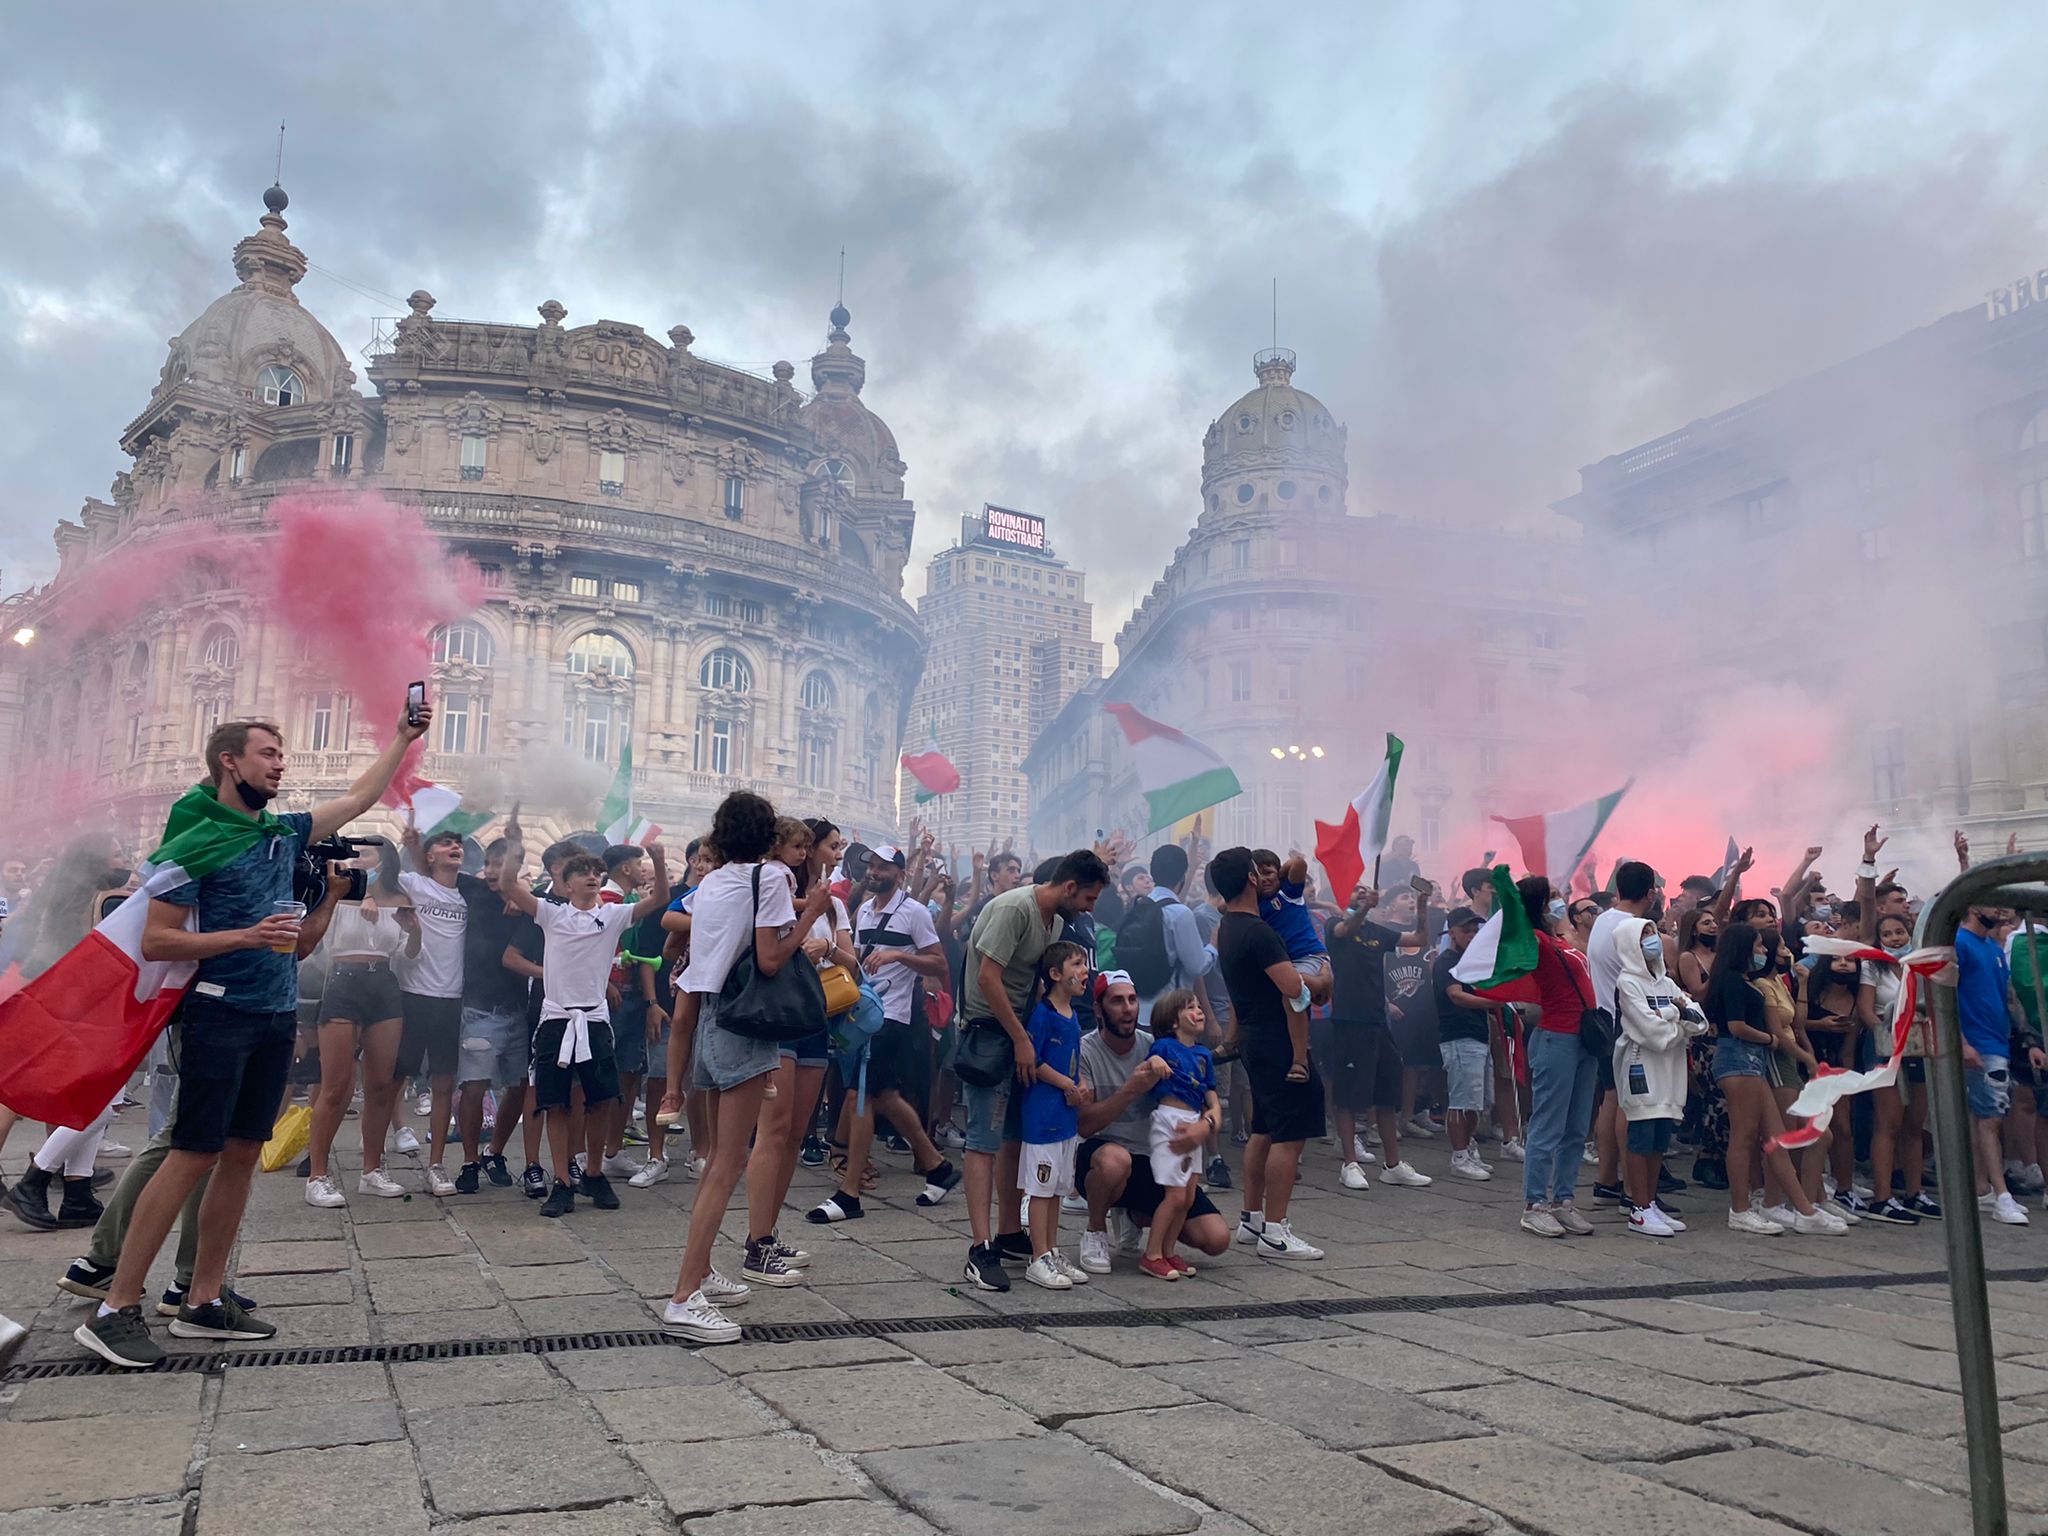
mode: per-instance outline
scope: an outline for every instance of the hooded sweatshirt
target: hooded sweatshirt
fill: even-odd
[[[1619,1036],[1615,1050],[1615,1079],[1619,1104],[1627,1119],[1681,1119],[1687,1098],[1687,1041],[1707,1026],[1677,983],[1668,977],[1661,958],[1652,964],[1642,953],[1642,937],[1655,926],[1644,918],[1628,918],[1615,927],[1613,941],[1620,968],[1616,996]]]

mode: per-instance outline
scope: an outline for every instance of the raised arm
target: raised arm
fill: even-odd
[[[665,861],[665,848],[658,842],[646,844],[643,851],[653,864],[653,884],[648,894],[635,903],[633,910],[633,921],[637,923],[666,909],[671,893],[670,882]]]
[[[539,901],[523,881],[523,833],[518,820],[518,811],[515,804],[504,833],[508,845],[500,872],[498,886],[499,892],[510,906],[530,916],[537,914]]]
[[[1730,920],[1730,914],[1738,896],[1741,878],[1752,867],[1754,860],[1754,849],[1746,846],[1741,851],[1728,879],[1717,896],[1713,911],[1719,926],[1724,927]]]
[[[393,737],[376,759],[343,795],[314,807],[311,813],[311,840],[317,841],[333,836],[349,823],[370,810],[389,787],[408,748],[425,734],[431,722],[433,708],[427,705],[421,707],[419,724],[414,725],[402,714]]]
[[[1863,836],[1863,861],[1856,874],[1855,895],[1859,909],[1858,940],[1866,946],[1875,946],[1877,925],[1876,876],[1876,858],[1888,839],[1880,836],[1878,826],[1874,823]]]

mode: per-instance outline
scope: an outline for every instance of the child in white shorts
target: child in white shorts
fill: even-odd
[[[1149,1229],[1146,1255],[1139,1261],[1142,1272],[1171,1282],[1196,1274],[1196,1268],[1178,1255],[1178,1241],[1199,1187],[1204,1141],[1221,1124],[1213,1055],[1202,1041],[1206,1021],[1199,1003],[1191,991],[1177,990],[1161,995],[1153,1007],[1154,1042],[1149,1055],[1166,1060],[1171,1070],[1153,1091],[1156,1101],[1150,1124],[1150,1166],[1163,1195]],[[1199,1123],[1195,1141],[1186,1151],[1176,1151],[1172,1143]]]

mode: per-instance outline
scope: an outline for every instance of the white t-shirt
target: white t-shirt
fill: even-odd
[[[464,989],[464,944],[469,906],[459,887],[444,886],[423,874],[403,871],[398,878],[402,889],[412,902],[421,926],[421,946],[417,958],[400,961],[399,979],[403,990],[418,996],[460,999]]]
[[[1613,1014],[1617,1006],[1616,995],[1623,963],[1615,945],[1615,934],[1620,924],[1635,916],[1617,906],[1601,913],[1594,922],[1588,938],[1587,955],[1592,972],[1595,1003]]]
[[[634,905],[622,903],[602,903],[586,911],[569,904],[541,899],[535,919],[544,936],[542,1018],[563,1018],[574,1008],[596,1018],[608,1019],[607,983],[621,935],[633,922]]]
[[[830,950],[836,934],[846,932],[849,926],[848,914],[843,901],[835,895],[830,900],[830,911],[815,918],[809,937],[825,942],[829,951],[816,962],[819,969],[837,963]]]
[[[330,959],[380,958],[389,961],[400,959],[408,937],[392,908],[379,906],[373,917],[358,903],[344,901],[336,905],[324,941],[325,950]]]
[[[689,962],[676,986],[678,991],[697,993],[718,993],[741,955],[746,951],[753,928],[767,928],[779,932],[794,924],[796,915],[788,881],[780,864],[761,864],[760,900],[755,911],[752,892],[755,864],[728,864],[710,872],[691,894],[688,905],[691,921]]]
[[[939,938],[929,910],[900,889],[879,909],[871,898],[863,903],[859,911],[855,937],[856,956],[887,950],[921,952],[938,947]],[[882,1001],[885,1019],[902,1024],[912,1023],[911,1012],[918,975],[906,965],[891,963],[881,968],[869,979]],[[878,941],[876,934],[889,934],[895,937]]]

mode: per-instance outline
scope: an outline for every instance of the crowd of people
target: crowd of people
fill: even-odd
[[[1928,1175],[1925,1022],[1913,1025],[1900,1074],[1791,1151],[1778,1144],[1803,1081],[1823,1065],[1864,1069],[1890,1056],[1915,908],[1870,829],[1850,896],[1831,894],[1807,858],[1768,894],[1745,889],[1752,859],[1675,883],[1644,861],[1621,860],[1597,892],[1472,868],[1445,894],[1396,838],[1369,883],[1324,902],[1301,854],[1168,843],[1135,862],[1123,837],[1027,864],[1008,845],[946,860],[918,829],[907,847],[858,844],[827,820],[786,818],[756,793],[731,793],[673,873],[663,847],[554,842],[532,872],[517,809],[470,874],[460,834],[417,830],[294,885],[306,851],[371,808],[424,725],[414,718],[349,793],[303,814],[271,815],[286,758],[275,726],[233,721],[213,733],[199,797],[261,834],[246,854],[151,902],[144,956],[197,962],[195,983],[150,1071],[150,1140],[103,1207],[94,1191],[114,1105],[85,1131],[52,1130],[4,1197],[7,1211],[37,1230],[94,1229],[59,1285],[98,1304],[75,1338],[113,1364],[141,1368],[163,1357],[145,1322],[143,1279],[174,1224],[182,1228],[174,1283],[155,1307],[177,1337],[253,1341],[277,1331],[225,1277],[258,1154],[298,1092],[309,1102],[303,1197],[317,1208],[348,1204],[334,1145],[352,1115],[362,1144],[353,1198],[466,1197],[519,1186],[547,1220],[619,1208],[621,1190],[696,1179],[666,1329],[700,1345],[738,1339],[730,1312],[756,1288],[800,1285],[812,1260],[783,1216],[798,1163],[830,1166],[834,1186],[803,1218],[821,1227],[861,1220],[878,1182],[877,1139],[910,1158],[919,1206],[964,1200],[970,1236],[959,1281],[982,1291],[1083,1286],[1127,1255],[1146,1277],[1179,1283],[1234,1244],[1279,1263],[1323,1258],[1290,1215],[1304,1158],[1332,1156],[1344,1191],[1430,1186],[1403,1143],[1447,1141],[1447,1178],[1482,1184],[1520,1163],[1519,1229],[1547,1240],[1594,1234],[1581,1205],[1618,1206],[1629,1234],[1667,1241],[1687,1230],[1675,1197],[1693,1185],[1726,1194],[1728,1227],[1753,1237],[1820,1236],[1941,1217]],[[2026,1223],[2019,1195],[2043,1192],[2036,1090],[2048,1076],[2030,931],[2009,912],[1973,907],[1955,948],[1981,1207],[1997,1222]],[[38,875],[5,865],[12,961],[31,979],[79,940],[130,879],[110,838],[87,838]],[[1498,901],[1534,930],[1535,966],[1514,1003],[1459,978],[1460,963]],[[712,1265],[720,1225],[743,1190],[747,1233],[736,1274]],[[420,1188],[389,1153],[419,1154]],[[1234,1222],[1212,1198],[1239,1185]]]

